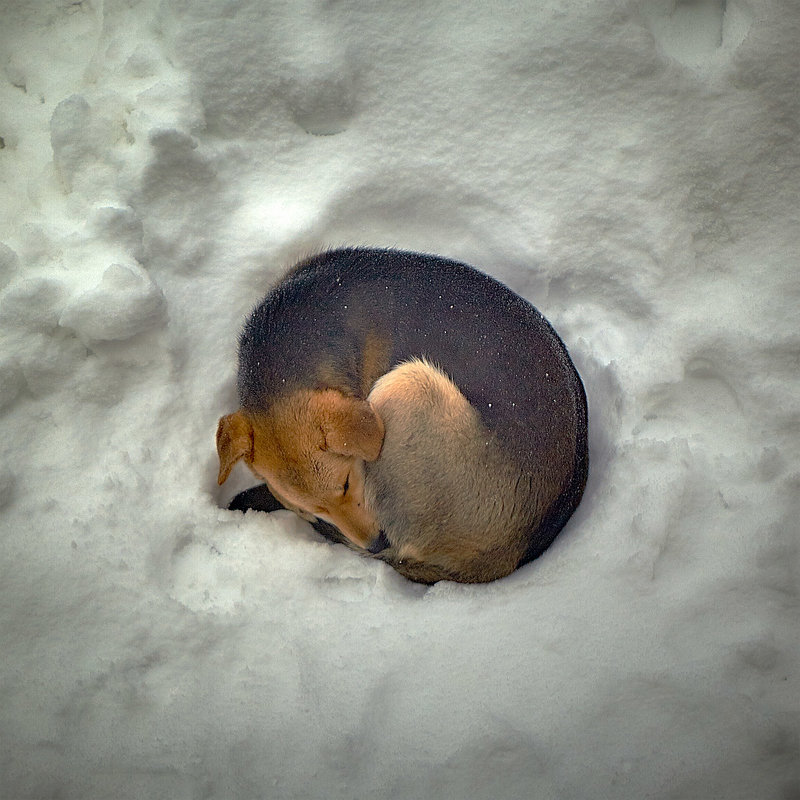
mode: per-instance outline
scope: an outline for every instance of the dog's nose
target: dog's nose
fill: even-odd
[[[383,530],[380,530],[378,536],[373,540],[368,548],[368,552],[375,554],[379,553],[389,547],[390,543]]]

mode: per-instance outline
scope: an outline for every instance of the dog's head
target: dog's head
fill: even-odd
[[[379,532],[378,521],[365,504],[363,463],[378,458],[384,438],[384,425],[369,402],[346,396],[336,389],[299,390],[275,401],[266,412],[237,411],[220,419],[216,439],[220,465],[218,481],[222,485],[237,461],[243,458],[253,472],[264,480],[276,498],[285,506],[306,518],[320,518],[334,524],[353,544],[366,549]]]

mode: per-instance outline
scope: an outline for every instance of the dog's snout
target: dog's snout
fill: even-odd
[[[372,541],[367,549],[371,554],[377,554],[388,548],[390,544],[384,531],[380,529],[378,536]]]

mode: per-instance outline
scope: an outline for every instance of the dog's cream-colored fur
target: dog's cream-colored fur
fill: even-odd
[[[521,485],[519,472],[503,456],[493,435],[485,429],[476,411],[446,374],[427,361],[414,359],[396,367],[378,380],[367,398],[384,423],[385,434],[380,458],[365,465],[365,498],[392,547],[379,555],[407,577],[426,582],[446,579],[470,582],[490,581],[514,571],[523,552],[525,527],[529,522],[529,485]]]

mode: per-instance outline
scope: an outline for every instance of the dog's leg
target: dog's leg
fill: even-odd
[[[244,512],[250,510],[266,512],[270,512],[278,510],[283,510],[284,507],[272,494],[265,483],[251,488],[242,492],[235,496],[228,506],[228,510],[236,510]]]
[[[403,559],[387,554],[381,553],[374,557],[385,561],[389,564],[398,572],[410,581],[430,585],[442,580],[457,581],[462,580],[458,576],[440,566],[408,558]]]
[[[427,584],[432,584],[442,580],[464,583],[480,583],[489,582],[509,574],[516,568],[518,559],[516,550],[507,551],[503,549],[497,551],[462,557],[454,557],[452,553],[432,551],[418,556],[411,556],[399,553],[397,549],[391,546],[373,556],[386,562],[406,578],[412,581]]]
[[[376,556],[386,561],[397,571],[409,580],[425,584],[433,584],[441,580],[463,583],[480,583],[491,582],[512,572],[516,564],[505,566],[499,570],[494,570],[481,563],[477,564],[465,564],[455,571],[433,563],[420,561],[413,559],[391,559],[380,554]]]

